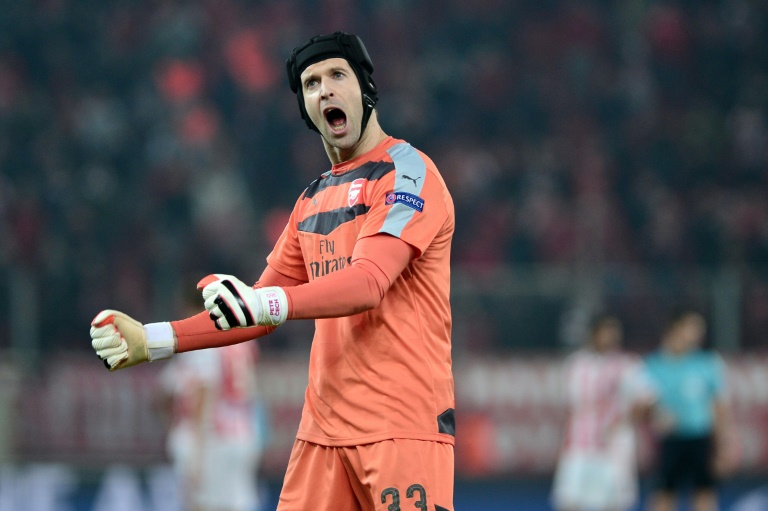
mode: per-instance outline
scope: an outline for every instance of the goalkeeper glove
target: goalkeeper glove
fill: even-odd
[[[143,325],[129,316],[121,312],[113,310],[103,310],[92,320],[90,332],[93,348],[110,371],[132,366],[144,362],[169,358],[175,353],[175,339],[174,332],[169,322],[154,323]]]
[[[221,330],[227,330],[234,327],[246,327],[258,325],[267,326],[278,326],[287,320],[287,296],[281,287],[252,288],[232,275],[214,274],[206,277],[199,282],[197,287],[202,289],[202,294],[205,301],[204,305],[217,328]]]

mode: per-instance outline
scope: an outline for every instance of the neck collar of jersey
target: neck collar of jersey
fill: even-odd
[[[331,171],[332,175],[339,175],[355,169],[361,165],[369,161],[374,161],[381,158],[378,157],[384,154],[391,146],[402,141],[393,138],[392,136],[387,136],[376,146],[370,150],[352,159],[333,165]]]

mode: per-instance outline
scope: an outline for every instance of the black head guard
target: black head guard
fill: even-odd
[[[310,65],[323,60],[336,57],[343,58],[348,62],[358,78],[362,93],[363,113],[361,136],[365,129],[378,99],[376,86],[371,76],[373,72],[373,65],[369,55],[361,39],[355,35],[338,31],[330,35],[318,35],[294,49],[286,62],[289,84],[292,91],[297,94],[297,98],[301,115],[308,127],[319,132],[317,128],[311,120],[307,112],[304,102],[300,76],[303,71]]]

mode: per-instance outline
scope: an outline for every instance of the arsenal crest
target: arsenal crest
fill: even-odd
[[[365,183],[365,179],[360,178],[353,181],[350,186],[348,194],[348,204],[350,208],[355,205],[361,201],[362,189]]]

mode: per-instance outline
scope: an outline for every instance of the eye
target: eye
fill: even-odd
[[[341,80],[346,78],[350,75],[349,74],[346,70],[340,69],[335,69],[331,74],[331,78],[335,80]]]
[[[308,89],[313,87],[317,85],[318,81],[317,79],[311,78],[305,81],[305,88]]]

